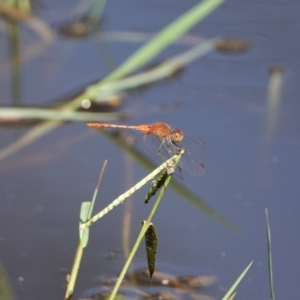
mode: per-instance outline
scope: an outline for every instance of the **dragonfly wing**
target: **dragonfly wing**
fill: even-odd
[[[205,169],[204,164],[197,158],[202,149],[202,142],[187,136],[184,136],[183,140],[179,143],[172,143],[171,138],[162,138],[157,135],[153,134],[144,134],[144,141],[149,151],[157,157],[160,157],[161,160],[164,161],[176,154],[183,148],[185,152],[181,158],[179,165],[176,169],[174,174],[181,179],[183,179],[182,170],[192,175],[200,176],[204,173]]]
[[[202,142],[195,139],[191,137],[185,135],[183,139],[179,144],[178,142],[178,146],[184,149],[186,153],[187,153],[194,156],[200,156],[198,155],[202,152],[203,144]]]
[[[144,141],[146,145],[146,146],[151,153],[152,154],[154,154],[156,159],[159,157],[161,161],[165,161],[170,158],[174,155],[178,153],[181,148],[180,148],[175,145],[168,139],[159,137],[159,136],[151,134],[147,135],[144,135]],[[174,173],[178,178],[183,179],[183,175],[182,174],[181,169],[178,165]]]
[[[157,157],[157,156],[161,157],[159,158],[164,161],[165,160],[169,159],[172,155],[172,153],[170,153],[168,148],[167,146],[166,139],[160,137],[156,135],[150,134],[146,135],[144,135],[144,140],[145,144],[149,151]]]
[[[180,166],[184,172],[186,172],[192,175],[200,176],[204,174],[205,168],[204,164],[195,156],[186,152],[185,152],[182,157],[180,162]]]

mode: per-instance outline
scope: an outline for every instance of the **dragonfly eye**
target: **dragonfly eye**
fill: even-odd
[[[181,141],[184,137],[184,135],[182,131],[178,129],[174,129],[172,132],[171,137],[171,139],[173,143],[177,143]]]

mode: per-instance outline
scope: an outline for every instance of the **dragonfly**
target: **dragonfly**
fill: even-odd
[[[183,179],[182,171],[197,176],[201,176],[205,170],[204,164],[199,160],[198,156],[203,146],[202,142],[184,134],[181,130],[174,128],[163,122],[157,122],[152,124],[130,125],[124,125],[105,123],[88,123],[87,126],[94,128],[109,128],[132,129],[144,133],[144,142],[149,151],[156,154],[164,161],[176,154],[183,149],[184,153],[180,161],[175,173],[179,178]]]

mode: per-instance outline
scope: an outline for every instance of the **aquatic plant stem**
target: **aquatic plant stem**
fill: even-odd
[[[156,211],[159,205],[167,187],[171,179],[171,175],[168,175],[168,176],[156,199],[152,208],[146,221],[142,223],[142,228],[130,253],[127,260],[126,261],[115,285],[109,298],[109,300],[113,300],[114,299],[121,284],[132,261],[144,237],[147,230]],[[174,161],[175,169],[178,164],[183,153],[183,151],[182,151],[175,157]]]
[[[165,168],[167,168],[172,162],[177,160],[180,155],[180,158],[182,154],[177,154],[172,157],[162,164],[147,176],[144,178],[134,186],[124,193],[117,198],[112,202],[105,208],[86,222],[81,224],[80,226],[80,230],[87,228],[90,226],[99,219],[101,218],[111,210],[124,201],[139,189],[144,186],[147,182],[151,180],[159,173]]]
[[[74,261],[71,273],[69,279],[65,296],[65,299],[69,299],[72,297],[77,277],[81,261],[83,254],[83,250],[87,245],[89,237],[89,228],[85,228],[83,229],[79,229],[79,241]],[[80,223],[85,222],[90,219],[94,205],[102,179],[107,164],[107,160],[105,160],[101,169],[93,196],[92,201],[86,201],[81,204],[80,217]]]
[[[83,245],[81,242],[79,242],[76,253],[74,262],[70,276],[70,280],[68,283],[68,284],[64,300],[70,299],[72,299],[71,298],[73,294],[74,288],[78,273],[82,257],[83,253],[84,246]]]
[[[265,211],[267,227],[267,236],[268,254],[268,267],[269,275],[270,293],[270,298],[271,300],[275,300],[274,284],[273,277],[273,269],[272,258],[272,254],[271,235],[270,225],[269,221],[268,210],[266,207]]]

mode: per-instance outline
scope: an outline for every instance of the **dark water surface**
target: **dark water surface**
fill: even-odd
[[[266,227],[264,209],[268,207],[272,233],[275,293],[278,299],[300,300],[299,220],[300,136],[299,100],[300,56],[300,3],[291,1],[229,1],[193,29],[191,33],[208,38],[218,36],[241,38],[250,41],[251,47],[247,52],[236,54],[214,52],[198,60],[188,67],[179,78],[155,86],[143,93],[127,98],[123,109],[134,113],[128,124],[149,123],[163,121],[181,129],[189,135],[202,140],[205,144],[201,159],[206,166],[206,173],[200,178],[186,175],[183,184],[242,229],[242,233],[235,233],[204,215],[171,190],[167,192],[154,221],[160,236],[158,265],[179,274],[216,274],[219,282],[205,292],[219,299],[247,265],[254,259],[254,264],[239,287],[238,299],[269,299]],[[5,268],[17,299],[62,299],[65,291],[65,278],[70,269],[77,244],[78,215],[81,202],[91,197],[103,159],[109,160],[96,208],[96,212],[146,175],[147,171],[102,136],[82,123],[70,123],[42,138],[15,154],[0,162],[0,260]],[[22,66],[20,81],[21,89],[21,103],[25,105],[44,105],[108,74],[109,70],[103,56],[103,50],[95,36],[84,39],[73,39],[57,36],[53,44],[26,60]],[[86,290],[96,286],[96,278],[101,275],[117,276],[124,261],[122,253],[112,260],[106,259],[110,252],[122,250],[123,205],[114,210],[91,229],[90,242],[85,252],[79,277],[76,295],[80,296]],[[198,1],[108,1],[102,28],[106,33],[113,31],[139,31],[156,32],[194,5]],[[0,105],[12,105],[12,86],[5,21],[1,22],[0,41],[1,60],[0,81]],[[36,14],[53,26],[71,18],[74,1],[43,1]],[[267,101],[270,78],[269,68],[275,66],[284,68],[280,98],[275,108]],[[144,190],[133,197],[132,242],[140,227],[140,223],[148,214],[151,206],[143,203]],[[140,44],[109,41],[106,45],[116,66],[125,60]],[[5,127],[0,127],[0,143],[1,149],[12,142],[27,130]],[[36,36],[25,25],[20,30],[24,54],[32,41],[38,41]],[[189,46],[177,45],[164,52],[161,59],[186,50]],[[145,254],[142,248],[135,259],[135,264],[144,265]],[[166,111],[160,111],[161,106],[171,107]],[[136,137],[142,142],[141,135],[137,133]]]

